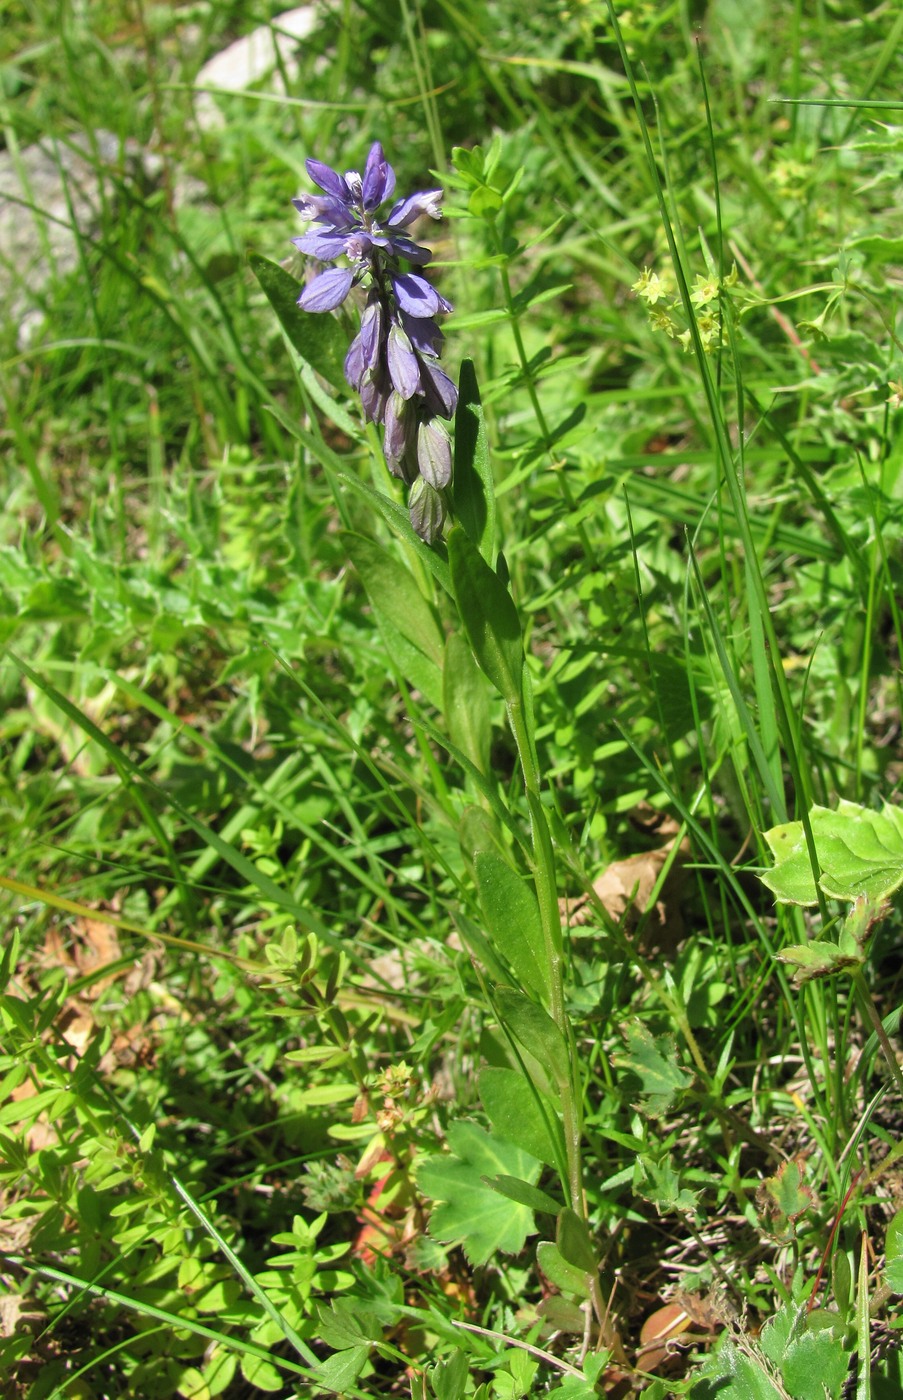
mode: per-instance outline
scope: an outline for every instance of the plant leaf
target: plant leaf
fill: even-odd
[[[637,1194],[652,1203],[660,1215],[678,1213],[694,1216],[698,1214],[697,1205],[699,1193],[681,1187],[679,1173],[675,1168],[671,1157],[667,1155],[659,1161],[647,1156],[638,1157],[635,1163],[633,1185]]]
[[[518,1253],[535,1229],[532,1210],[501,1195],[484,1183],[485,1176],[510,1175],[534,1185],[541,1170],[541,1163],[514,1144],[491,1135],[473,1121],[461,1120],[450,1126],[448,1135],[450,1154],[430,1157],[416,1172],[419,1188],[436,1202],[430,1217],[429,1232],[435,1239],[448,1243],[460,1243],[470,1263],[476,1266],[487,1262],[496,1252]]]
[[[466,534],[490,567],[493,560],[495,524],[495,498],[485,421],[476,377],[472,361],[464,360],[461,365],[458,387],[459,396],[455,419],[454,465],[454,501],[456,515]]]
[[[503,1067],[487,1066],[480,1072],[478,1084],[483,1107],[493,1127],[499,1136],[517,1144],[534,1157],[551,1166],[555,1166],[563,1159],[564,1145],[557,1115],[551,1104],[538,1098],[538,1091],[532,1087],[518,1070]],[[560,1138],[557,1151],[549,1131]]]
[[[533,889],[496,850],[476,852],[474,859],[477,887],[487,932],[494,946],[506,960],[525,989],[537,994],[545,1003],[548,999],[551,977],[538,904]]]
[[[570,1072],[568,1050],[563,1036],[555,1022],[545,1010],[521,992],[505,987],[496,989],[495,1001],[504,1024],[529,1052],[541,1061],[559,1087],[567,1084]]]
[[[573,1209],[566,1207],[559,1212],[556,1225],[556,1242],[559,1253],[566,1262],[588,1274],[595,1272],[598,1267],[598,1258],[590,1236],[586,1222],[579,1217]]]
[[[449,533],[447,544],[453,588],[465,632],[479,667],[509,704],[520,704],[522,697],[522,675],[524,667],[523,639],[517,611],[507,588],[459,526]]]
[[[793,979],[794,985],[799,987],[809,981],[826,977],[848,968],[861,966],[862,959],[854,955],[843,954],[837,944],[825,940],[818,940],[806,945],[792,945],[783,949],[776,954],[777,959],[795,968]]]
[[[290,342],[301,358],[334,387],[347,392],[343,368],[345,350],[344,337],[339,323],[333,316],[304,312],[296,305],[301,288],[294,278],[279,265],[253,252],[248,255],[248,262],[278,318]]]
[[[484,1184],[497,1193],[528,1208],[532,1211],[557,1216],[563,1204],[538,1187],[515,1177],[503,1175],[492,1177],[483,1177]]]
[[[424,694],[429,703],[439,708],[443,702],[443,682],[444,638],[438,622],[429,604],[419,589],[412,574],[401,562],[375,542],[350,534],[347,538],[349,554],[362,579],[389,656],[400,673]]]
[[[893,1217],[887,1228],[885,1243],[885,1255],[886,1259],[885,1280],[894,1293],[903,1293],[903,1210],[899,1210]]]
[[[537,1247],[537,1263],[547,1279],[564,1294],[574,1295],[587,1299],[590,1295],[589,1275],[586,1271],[568,1262],[561,1254],[557,1246],[549,1241],[543,1241]]]
[[[640,1021],[631,1021],[626,1028],[626,1049],[613,1055],[613,1062],[636,1080],[636,1090],[641,1096],[640,1109],[649,1115],[656,1116],[667,1110],[677,1096],[689,1087],[692,1076],[679,1064],[674,1036],[667,1034],[655,1037]]]
[[[447,637],[443,667],[443,711],[451,740],[481,773],[488,773],[491,738],[491,725],[488,688],[484,677],[477,666],[470,648],[461,633],[453,632]]]
[[[836,810],[813,806],[809,814],[814,842],[821,871],[818,883],[828,897],[851,902],[862,896],[877,906],[903,886],[903,811],[886,803],[880,812],[841,799]],[[775,866],[760,877],[781,902],[814,906],[819,900],[801,822],[790,822],[770,829],[763,835],[775,858]]]

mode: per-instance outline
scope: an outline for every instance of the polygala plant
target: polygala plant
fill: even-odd
[[[375,215],[394,190],[394,174],[378,142],[372,145],[363,174],[338,172],[312,159],[305,165],[323,195],[304,195],[293,202],[313,228],[293,241],[300,251],[321,261],[347,259],[346,265],[315,274],[296,300],[303,311],[326,312],[339,308],[357,284],[367,292],[360,327],[345,357],[345,379],[359,393],[366,418],[384,427],[384,452],[391,472],[411,484],[410,521],[419,537],[448,556],[441,576],[457,610],[461,632],[444,647],[445,698],[457,682],[449,671],[476,667],[503,699],[520,764],[529,831],[506,843],[501,827],[519,827],[517,813],[501,811],[497,822],[482,807],[465,810],[458,833],[474,876],[487,938],[462,931],[463,938],[480,969],[488,1014],[499,1023],[514,1070],[494,1114],[498,1082],[482,1096],[495,1132],[481,1150],[498,1167],[487,1188],[504,1203],[506,1249],[521,1247],[538,1211],[556,1217],[556,1254],[578,1274],[587,1323],[604,1330],[605,1309],[599,1285],[597,1255],[590,1237],[581,1162],[583,1073],[567,1008],[566,953],[557,898],[556,859],[542,792],[531,690],[525,666],[523,629],[494,536],[495,512],[480,401],[471,365],[464,363],[461,395],[437,364],[442,338],[434,317],[451,307],[418,272],[404,271],[403,262],[425,267],[431,253],[411,240],[406,228],[421,214],[438,217],[441,190],[426,191],[395,202],[382,224]],[[434,649],[433,635],[418,634],[414,619],[424,604],[414,580],[396,563],[389,572],[374,570],[373,546],[355,536],[350,545],[378,617],[391,615],[406,638],[405,646],[391,627],[383,632],[393,664],[412,681],[411,642],[424,654]],[[447,1174],[435,1159],[420,1174],[421,1187],[443,1204],[435,1211],[430,1230],[441,1239],[462,1243],[472,1262],[485,1262],[493,1250],[484,1225],[453,1207],[460,1183],[442,1186]],[[456,486],[461,520],[443,546],[439,539],[452,472],[452,442],[438,418],[451,418],[457,407]],[[534,1183],[541,1160],[557,1170],[561,1198],[537,1190]],[[460,153],[471,183],[479,184],[480,151]],[[527,1155],[517,1119],[538,1124]],[[471,1191],[486,1193],[485,1177],[472,1173]],[[451,708],[445,720],[454,735]]]

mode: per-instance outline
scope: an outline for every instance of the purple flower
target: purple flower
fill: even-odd
[[[292,203],[311,227],[292,241],[300,251],[324,263],[346,258],[348,264],[320,271],[303,290],[297,302],[304,311],[320,313],[338,309],[355,286],[366,287],[368,295],[359,330],[348,350],[344,364],[346,380],[360,396],[366,419],[384,425],[384,453],[390,471],[410,485],[409,508],[413,528],[430,544],[438,535],[447,513],[442,491],[451,481],[452,455],[449,434],[437,419],[454,417],[458,390],[437,364],[444,338],[434,317],[453,309],[424,276],[402,265],[424,268],[432,257],[430,250],[414,242],[406,231],[423,214],[439,219],[442,190],[421,191],[396,201],[383,221],[376,216],[395,190],[395,174],[378,141],[372,146],[362,175],[352,170],[341,174],[313,158],[306,161],[307,173],[323,193],[302,195]]]

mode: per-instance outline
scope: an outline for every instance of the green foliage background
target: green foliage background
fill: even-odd
[[[15,173],[37,142],[60,173],[60,201],[37,209],[25,183],[11,201],[36,223],[34,267],[0,249],[0,447],[6,508],[0,521],[0,869],[5,951],[0,1060],[0,1267],[12,1308],[0,1330],[0,1367],[11,1397],[299,1394],[465,1395],[726,1393],[800,1395],[819,1366],[839,1396],[849,1364],[876,1397],[899,1394],[893,1293],[879,1262],[896,1193],[899,1112],[853,990],[837,979],[792,988],[775,951],[801,945],[839,910],[776,906],[755,875],[772,864],[762,831],[839,802],[897,805],[900,773],[902,442],[900,17],[892,7],[723,1],[615,6],[640,90],[634,103],[607,8],[593,1],[326,5],[277,86],[215,99],[223,123],[203,130],[195,109],[198,67],[228,42],[277,16],[258,4],[32,3],[2,7],[2,156]],[[479,381],[496,490],[496,527],[524,634],[561,896],[575,901],[622,861],[623,910],[600,895],[569,937],[569,1009],[584,1075],[585,1182],[609,1314],[584,1348],[586,1273],[573,1240],[551,1238],[558,1143],[550,1094],[524,1098],[512,1011],[495,992],[510,970],[533,976],[505,915],[530,923],[525,803],[504,710],[456,633],[445,562],[404,536],[402,504],[337,370],[349,325],[281,326],[264,292],[304,269],[289,257],[305,157],[357,168],[379,138],[405,190],[446,184],[433,276],[454,305],[443,363]],[[691,1359],[645,1361],[640,1328],[680,1288],[693,1322]],[[898,921],[892,916],[869,947],[868,980],[892,1035],[900,1015]],[[799,1158],[806,1184],[797,1210],[776,1210],[756,1192]],[[494,1202],[469,1230],[467,1192]],[[54,252],[55,227],[71,231],[71,259]],[[870,1326],[886,1337],[872,1377]],[[688,1368],[722,1337],[700,1380]]]

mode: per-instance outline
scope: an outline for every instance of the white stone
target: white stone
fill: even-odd
[[[197,91],[195,102],[196,117],[202,129],[211,130],[224,126],[225,120],[217,104],[214,90],[233,92],[242,92],[271,73],[281,62],[290,78],[296,74],[298,65],[294,56],[299,42],[315,29],[318,17],[316,5],[305,5],[278,15],[268,24],[257,28],[229,46],[203,65],[194,81]],[[281,73],[276,73],[272,89],[279,93],[284,91]]]

